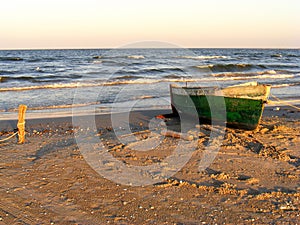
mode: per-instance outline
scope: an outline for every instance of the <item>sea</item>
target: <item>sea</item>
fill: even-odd
[[[192,86],[216,86],[220,88],[252,81],[272,85],[270,101],[273,95],[282,101],[279,103],[300,104],[300,49],[216,49],[194,48],[190,49],[180,48],[120,48],[116,49],[32,50],[0,50],[0,120],[15,118],[20,103],[28,106],[27,115],[32,118],[58,116],[91,113],[106,113],[150,109],[170,109],[170,100],[169,85],[174,84]]]

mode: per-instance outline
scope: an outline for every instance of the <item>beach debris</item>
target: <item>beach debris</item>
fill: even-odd
[[[221,195],[227,195],[229,194],[239,196],[243,196],[247,194],[249,190],[241,189],[243,190],[238,189],[236,185],[234,184],[229,183],[225,182],[215,186],[208,185],[201,185],[190,181],[177,179],[175,178],[170,178],[165,181],[164,181],[153,185],[155,186],[163,188],[173,187],[175,186],[180,188],[184,187],[191,188],[196,188],[203,191],[213,193],[211,192],[217,193]]]
[[[229,174],[227,174],[223,172],[222,173],[212,174],[210,176],[211,178],[221,180],[229,179],[230,178]]]
[[[262,128],[259,132],[262,134],[264,134],[268,132],[270,130],[267,128]]]
[[[144,134],[151,133],[151,131],[149,130],[144,130],[140,131],[134,132],[128,134],[120,135],[120,137],[126,137],[134,135],[135,136]]]
[[[275,146],[264,146],[264,148],[263,148],[259,151],[259,155],[262,156],[266,157],[270,157],[274,159],[277,159],[285,161],[291,160],[290,159],[289,155],[288,155],[283,151],[278,150]]]
[[[0,140],[0,143],[4,142],[14,137],[17,133],[18,132],[14,133],[11,135],[5,138]]]
[[[163,115],[157,115],[156,118],[159,119],[165,119],[167,118]]]
[[[288,201],[284,203],[279,207],[279,209],[287,211],[292,211],[297,210],[297,206],[296,208],[291,201]]]
[[[260,180],[257,178],[252,177],[252,178],[247,179],[247,183],[251,185],[253,185],[258,184]]]
[[[182,133],[173,131],[168,130],[170,131],[162,131],[161,133],[163,136],[170,137],[178,139],[182,139],[187,141],[191,141],[195,138],[193,136],[186,133]]]

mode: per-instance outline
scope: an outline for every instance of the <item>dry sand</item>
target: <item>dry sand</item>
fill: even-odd
[[[222,145],[212,164],[204,170],[199,171],[199,163],[209,138],[210,126],[201,126],[201,132],[196,136],[197,147],[188,163],[179,171],[171,177],[154,184],[142,186],[119,185],[110,179],[106,179],[92,169],[85,159],[74,138],[74,132],[88,132],[73,126],[71,118],[28,120],[26,126],[27,134],[26,138],[27,142],[23,145],[18,145],[15,138],[0,144],[0,197],[0,224],[298,224],[300,220],[300,156],[299,148],[300,140],[300,112],[283,107],[275,112],[272,108],[266,108],[260,126],[256,131],[246,131],[227,128]],[[109,115],[98,116],[96,120],[97,126],[97,137],[104,142],[109,152],[117,159],[127,164],[138,165],[150,165],[161,161],[171,153],[179,140],[171,137],[165,138],[158,149],[148,152],[130,150],[134,146],[152,139],[154,134],[147,132],[150,119],[163,112],[155,111],[133,112],[130,121],[133,132],[144,131],[136,135],[140,142],[134,142],[124,145],[114,138]],[[16,126],[16,121],[1,121],[1,139],[7,137]],[[171,124],[175,121],[167,121]]]

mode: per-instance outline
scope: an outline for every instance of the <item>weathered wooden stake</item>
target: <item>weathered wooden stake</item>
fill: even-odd
[[[27,107],[26,105],[19,105],[18,123],[17,125],[18,131],[18,142],[19,144],[23,144],[25,141],[25,114]]]

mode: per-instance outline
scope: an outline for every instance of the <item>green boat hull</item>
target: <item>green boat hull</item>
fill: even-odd
[[[251,130],[255,129],[258,125],[260,121],[263,111],[264,107],[264,101],[262,100],[242,98],[237,98],[220,96],[206,95],[191,96],[189,95],[178,95],[171,92],[171,97],[173,113],[178,114],[182,113],[187,114],[191,116],[195,116],[199,117],[200,121],[204,123],[207,122],[222,123],[222,122],[227,124],[227,126],[243,129]]]

